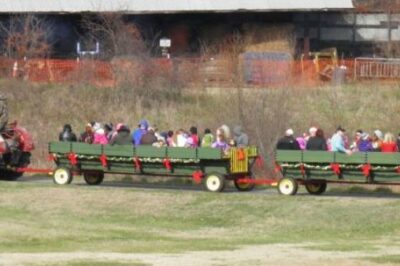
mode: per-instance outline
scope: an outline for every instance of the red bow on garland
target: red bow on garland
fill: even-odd
[[[77,165],[77,155],[74,153],[72,152],[68,154],[68,158],[70,162],[70,164],[74,166]]]

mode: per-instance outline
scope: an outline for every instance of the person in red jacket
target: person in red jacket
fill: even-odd
[[[381,151],[384,152],[398,152],[398,149],[396,141],[394,135],[391,133],[389,132],[385,134],[384,139],[381,146]]]

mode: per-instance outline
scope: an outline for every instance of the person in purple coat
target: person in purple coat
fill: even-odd
[[[216,132],[216,140],[212,145],[211,147],[221,149],[225,151],[229,148],[229,146],[226,140],[225,134],[222,128],[218,128]]]
[[[358,147],[358,151],[363,152],[368,152],[373,151],[372,143],[369,137],[368,133],[364,132],[365,133],[362,133],[361,137],[357,145]]]

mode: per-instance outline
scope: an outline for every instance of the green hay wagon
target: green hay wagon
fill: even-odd
[[[105,173],[120,174],[132,174],[154,176],[169,176],[192,177],[195,182],[204,184],[209,191],[218,192],[224,190],[225,180],[232,180],[239,191],[247,191],[253,189],[254,184],[247,182],[240,182],[241,179],[248,179],[252,177],[251,168],[258,156],[256,147],[236,148],[231,148],[227,154],[219,149],[209,148],[191,148],[142,146],[134,147],[130,145],[116,146],[106,145],[100,145],[72,142],[50,142],[49,147],[49,152],[57,167],[53,173],[53,179],[56,184],[64,185],[72,182],[73,174],[82,174],[87,184],[96,185],[102,183]]]
[[[276,161],[276,169],[281,172],[282,176],[278,183],[278,190],[281,194],[288,195],[296,195],[299,184],[305,185],[306,190],[311,194],[319,195],[326,191],[327,183],[373,184],[396,185],[400,185],[400,153],[362,152],[353,153],[352,155],[337,152],[319,151],[299,151],[277,150],[275,159]]]

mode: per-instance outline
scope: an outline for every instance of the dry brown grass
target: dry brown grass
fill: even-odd
[[[32,133],[37,147],[33,158],[34,166],[51,166],[46,160],[48,142],[57,139],[62,126],[66,123],[70,123],[77,134],[81,132],[88,121],[113,122],[113,123],[124,122],[134,128],[138,120],[144,117],[162,130],[188,128],[193,125],[198,127],[201,134],[205,128],[215,129],[224,123],[231,126],[242,125],[251,138],[251,142],[260,147],[262,154],[271,155],[277,140],[283,133],[286,128],[292,127],[297,135],[307,131],[310,126],[321,126],[328,137],[339,124],[345,127],[351,136],[356,129],[361,128],[369,132],[377,128],[396,133],[400,130],[397,125],[399,121],[397,114],[400,110],[398,103],[400,95],[393,85],[377,88],[375,84],[369,86],[355,84],[343,87],[323,87],[312,90],[292,89],[258,90],[254,89],[232,88],[209,90],[177,90],[163,90],[163,80],[153,80],[150,86],[138,90],[134,88],[120,87],[113,89],[98,89],[85,86],[64,86],[32,85],[27,83],[3,80],[0,84],[0,91],[9,97],[11,120],[17,120]],[[159,87],[154,91],[152,87]]]

